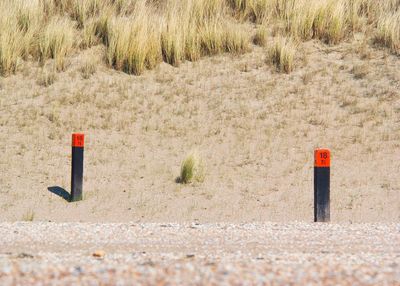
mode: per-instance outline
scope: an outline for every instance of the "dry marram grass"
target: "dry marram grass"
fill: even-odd
[[[22,221],[33,221],[35,217],[35,212],[31,209],[27,211],[26,211],[22,217]]]
[[[378,20],[378,24],[376,40],[384,46],[388,47],[395,53],[400,54],[400,9],[395,12],[389,12],[383,17]]]
[[[93,56],[88,57],[90,58],[85,59],[80,69],[82,76],[85,79],[89,79],[96,71],[97,64],[96,61]]]
[[[56,80],[56,72],[54,68],[49,70],[45,69],[47,68],[42,68],[42,70],[37,81],[38,84],[42,86],[47,87],[53,84]]]
[[[293,70],[294,66],[294,57],[296,48],[294,44],[290,40],[283,38],[276,40],[272,46],[268,48],[267,57],[268,61],[276,67],[278,71],[282,72],[289,73]]]
[[[258,45],[267,46],[266,35],[266,27],[279,31],[283,36],[303,40],[318,39],[330,44],[336,44],[352,35],[356,31],[363,32],[394,53],[399,53],[400,39],[400,2],[396,0],[378,1],[366,0],[196,0],[163,1],[159,0],[115,0],[36,0],[30,1],[12,0],[0,2],[0,75],[7,75],[15,72],[20,61],[32,59],[43,62],[50,58],[55,58],[57,70],[65,70],[65,59],[75,48],[84,49],[102,43],[106,46],[105,59],[111,67],[133,74],[140,74],[146,69],[153,69],[161,60],[176,66],[185,60],[196,61],[202,56],[213,55],[226,52],[238,54],[248,51],[250,39]],[[257,24],[256,32],[250,33],[245,21],[251,21]]]
[[[159,40],[155,27],[146,20],[148,17],[144,10],[144,13],[135,17],[113,18],[109,25],[107,39],[107,59],[109,64],[118,70],[122,70],[128,73],[140,74],[144,71],[146,67],[153,67],[158,60],[160,54],[158,49],[160,45],[158,44]]]
[[[180,174],[179,181],[180,182],[184,184],[190,183],[196,181],[196,182],[200,182],[204,181],[205,174],[204,171],[204,165],[202,160],[198,154],[197,152],[191,152],[183,161],[181,166],[181,170]]]
[[[43,63],[47,58],[53,58],[55,61],[57,71],[58,70],[63,70],[65,67],[65,58],[68,53],[72,50],[74,43],[74,24],[67,18],[63,18],[53,17],[45,28],[43,33],[40,38],[39,43],[40,57]]]
[[[253,43],[260,46],[265,47],[267,44],[267,27],[264,25],[260,25],[257,29],[255,34],[253,38]]]

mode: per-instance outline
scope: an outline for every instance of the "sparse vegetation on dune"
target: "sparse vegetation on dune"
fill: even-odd
[[[110,65],[119,70],[122,70],[128,73],[139,74],[147,67],[152,68],[160,57],[160,43],[159,30],[155,23],[157,19],[152,22],[149,21],[150,13],[148,8],[143,5],[137,4],[136,11],[134,15],[126,17],[113,17],[108,24],[106,37],[107,55],[107,60]]]
[[[19,57],[21,57],[23,53],[23,47],[22,43],[23,39],[23,34],[22,30],[18,26],[17,18],[12,16],[12,13],[17,13],[17,7],[13,8],[9,6],[4,2],[0,2],[0,66],[0,74],[6,75],[15,71]]]
[[[184,160],[182,163],[181,168],[180,176],[178,179],[179,182],[185,184],[191,183],[195,181],[198,182],[202,182],[204,179],[205,174],[204,173],[204,166],[202,161],[197,152],[191,152]]]
[[[376,38],[376,41],[384,46],[388,47],[395,53],[400,54],[400,8],[395,12],[389,12],[383,17],[378,20],[378,26]]]
[[[289,73],[293,70],[294,66],[293,61],[294,63],[294,56],[296,48],[294,44],[289,40],[283,38],[278,40],[270,47],[269,47],[267,56],[269,62],[276,67],[278,71],[282,72]]]
[[[260,25],[257,29],[255,34],[253,38],[253,43],[255,44],[263,47],[266,46],[267,42],[268,31],[266,26],[264,25]]]
[[[400,0],[198,0],[169,0],[165,1],[157,0],[36,0],[32,1],[16,0],[7,1],[0,0],[0,75],[7,75],[16,71],[18,64],[21,60],[35,60],[44,62],[48,58],[55,58],[57,70],[64,70],[66,57],[75,50],[84,49],[100,43],[106,45],[106,61],[113,68],[134,74],[139,74],[163,61],[175,66],[186,60],[194,61],[203,56],[212,55],[226,52],[238,54],[248,51],[250,41],[262,46],[269,46],[266,39],[267,29],[276,29],[281,36],[294,38],[300,40],[318,39],[329,44],[335,44],[347,38],[355,31],[365,32],[379,44],[388,48],[394,53],[400,53]],[[257,27],[250,33],[246,21],[255,22]]]
[[[60,18],[56,17],[51,19],[49,23],[45,27],[43,32],[39,40],[39,53],[41,61],[44,62],[47,58],[51,58],[55,59],[56,67],[57,70],[63,70],[65,66],[65,58],[67,54],[71,51],[74,45],[74,24],[67,18]]]
[[[28,211],[24,213],[22,217],[22,221],[30,221],[30,222],[34,220],[35,216],[35,212],[31,209],[28,210]]]

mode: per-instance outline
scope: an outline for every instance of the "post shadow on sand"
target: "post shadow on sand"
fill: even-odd
[[[69,202],[70,202],[70,195],[65,189],[58,186],[50,186],[52,187],[48,187],[48,191],[49,191],[54,194],[57,195],[62,198]]]

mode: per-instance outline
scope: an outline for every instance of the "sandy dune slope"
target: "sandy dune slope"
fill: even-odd
[[[367,43],[362,35],[355,35],[355,39],[330,47],[314,40],[300,44],[296,56],[295,70],[289,75],[275,72],[273,68],[265,63],[265,50],[254,46],[252,52],[239,56],[225,55],[205,58],[193,63],[185,62],[177,69],[165,63],[141,76],[126,75],[99,64],[96,73],[88,79],[82,78],[81,65],[93,53],[100,63],[103,52],[100,46],[73,55],[65,72],[58,73],[55,82],[46,88],[40,84],[41,71],[36,64],[26,63],[21,72],[0,80],[0,221],[14,221],[30,218],[35,220],[111,222],[132,221],[197,221],[209,222],[232,221],[312,221],[313,167],[313,151],[315,147],[329,147],[332,152],[332,220],[338,222],[398,222],[400,217],[400,58]],[[70,190],[70,149],[71,133],[78,131],[86,133],[84,201],[71,204],[48,190],[49,186]],[[205,182],[189,185],[176,184],[181,162],[192,149],[197,149],[207,165]]]

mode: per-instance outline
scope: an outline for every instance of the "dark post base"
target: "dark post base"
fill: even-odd
[[[72,147],[72,160],[71,181],[71,192],[70,201],[73,202],[82,200],[82,194],[83,172],[83,168],[84,148],[82,147]]]
[[[330,222],[330,167],[314,167],[314,222]]]

